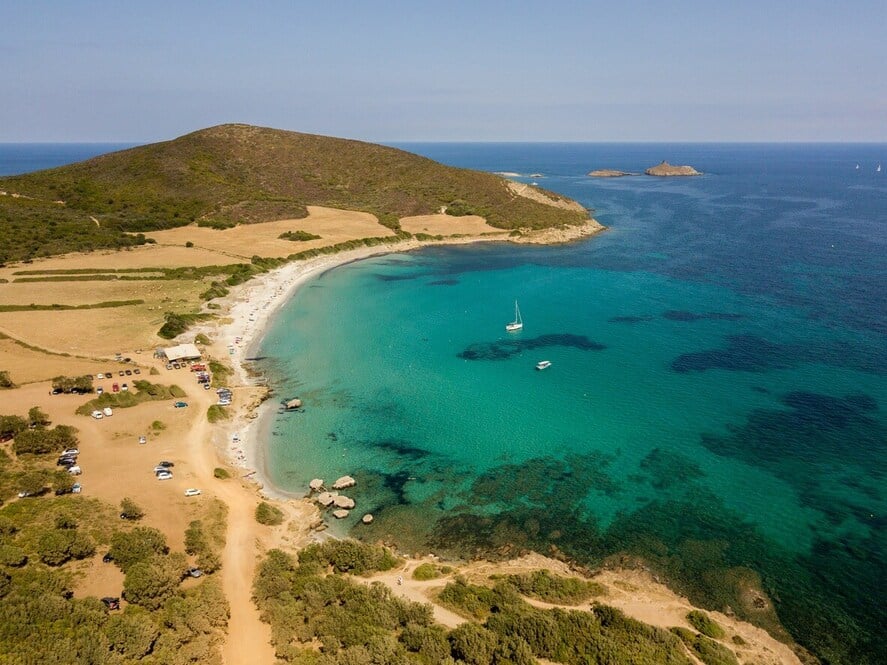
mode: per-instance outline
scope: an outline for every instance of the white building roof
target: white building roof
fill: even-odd
[[[163,350],[168,361],[172,362],[184,359],[195,359],[201,357],[201,353],[195,345],[191,343],[188,343],[166,348]]]

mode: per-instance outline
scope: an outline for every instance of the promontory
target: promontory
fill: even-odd
[[[691,166],[687,165],[673,165],[663,160],[660,164],[645,170],[645,174],[653,176],[665,177],[682,176],[697,176],[703,174]]]

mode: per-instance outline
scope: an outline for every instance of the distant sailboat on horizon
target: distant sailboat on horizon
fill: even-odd
[[[860,166],[858,162],[855,167],[856,170],[860,170]]]
[[[520,312],[517,301],[515,301],[515,318],[513,322],[506,324],[505,328],[507,332],[516,332],[522,330],[523,324]]]

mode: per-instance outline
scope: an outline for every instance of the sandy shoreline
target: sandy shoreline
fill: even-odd
[[[482,242],[514,242],[526,244],[569,242],[590,237],[606,228],[591,219],[588,225],[574,230],[557,230],[556,235],[549,232],[507,240],[501,236],[470,236],[430,242],[410,240],[346,251],[288,264],[258,276],[236,289],[219,303],[228,308],[221,322],[191,332],[205,332],[213,339],[212,352],[215,357],[231,364],[234,374],[232,384],[236,394],[246,394],[246,398],[237,401],[238,407],[233,418],[214,427],[214,443],[231,465],[240,470],[241,476],[254,482],[265,496],[284,500],[301,498],[304,494],[285,490],[274,485],[268,474],[265,446],[268,428],[278,405],[273,399],[257,404],[266,390],[259,378],[249,374],[248,359],[254,357],[275,314],[306,283],[327,271],[346,264],[376,256],[413,251],[428,246],[467,244]]]

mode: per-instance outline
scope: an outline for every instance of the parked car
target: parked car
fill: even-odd
[[[101,419],[104,417],[102,411],[96,410],[94,410],[91,415],[95,419]]]
[[[64,450],[61,454],[62,456],[73,455],[79,455],[79,449],[75,448],[69,448]]]
[[[172,370],[173,369],[173,365],[170,363],[169,362],[166,366],[167,371],[168,370]]]
[[[18,498],[24,498],[32,496],[34,496],[34,494],[23,490],[18,493]]]
[[[71,491],[72,493],[77,494],[81,493],[82,489],[82,485],[80,483],[76,483],[72,486]]]
[[[185,574],[193,578],[198,578],[202,576],[202,570],[196,567],[192,567],[187,570]]]
[[[101,380],[105,378],[104,374],[103,373],[99,373],[95,376],[97,380]]]
[[[160,473],[159,474],[158,472],[156,476],[158,480],[165,480],[172,479],[173,476],[171,472],[165,471]]]
[[[125,376],[125,372],[124,370],[120,370],[118,374],[120,377]]]
[[[133,371],[128,369],[124,371],[126,376],[131,376],[133,372]]]
[[[110,610],[119,610],[120,606],[120,599],[116,597],[102,597],[101,602]]]
[[[123,383],[121,387],[121,390],[125,392],[128,391],[128,385],[127,383]]]
[[[201,494],[201,490],[199,489],[193,488],[189,488],[184,491],[184,495],[187,497],[197,496]]]
[[[70,487],[61,487],[55,490],[55,495],[59,496],[71,493],[74,494],[78,494],[82,492],[82,487],[80,483],[76,483]]]
[[[138,368],[137,368],[133,370],[133,372],[134,374],[139,375],[141,372],[142,371]]]
[[[174,405],[175,408],[184,408],[188,406],[187,402],[181,401],[177,401]]]
[[[57,395],[62,393],[63,391],[59,388],[53,388],[50,392],[51,395]]]
[[[168,467],[159,465],[155,466],[153,470],[155,474],[166,473],[170,472]]]
[[[104,391],[103,387],[100,386],[96,388],[96,394],[99,395],[103,394]]]
[[[110,563],[114,560],[110,552],[109,552],[104,555],[102,559],[103,563]]]
[[[157,466],[159,467],[168,468],[174,467],[176,465],[172,462],[168,461],[160,461]]]
[[[68,473],[72,475],[79,475],[83,472],[82,471],[81,467],[79,465],[75,465],[68,468]]]
[[[147,439],[146,436],[139,436],[138,439],[138,443],[141,444],[145,444],[147,443]]]
[[[115,393],[119,392],[120,388],[119,384],[118,383],[114,383],[112,386],[112,391]]]
[[[76,458],[68,457],[62,457],[57,462],[57,466],[62,466],[68,468],[75,466],[77,462]]]
[[[104,416],[109,417],[113,416],[113,410],[109,407],[104,407],[103,412]]]

